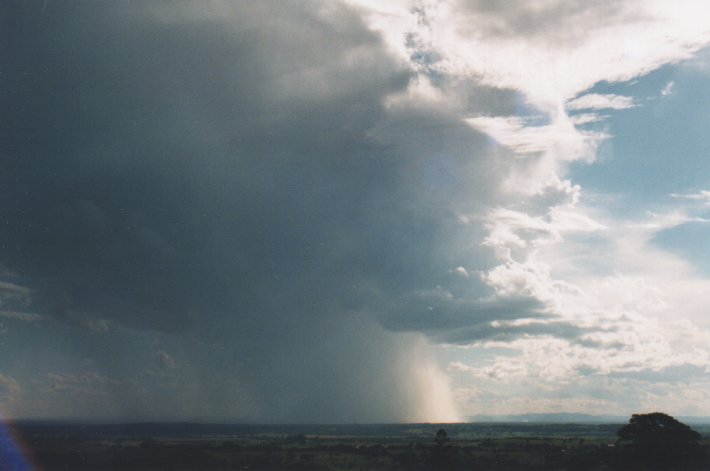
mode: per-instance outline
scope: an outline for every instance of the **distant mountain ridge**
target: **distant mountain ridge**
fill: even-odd
[[[603,415],[597,415],[578,413],[533,413],[529,414],[505,415],[476,415],[467,417],[468,422],[513,423],[527,422],[530,423],[597,423],[601,424],[608,423],[627,423],[631,416]],[[710,424],[710,417],[696,416],[678,416],[675,418],[682,422],[692,424]]]

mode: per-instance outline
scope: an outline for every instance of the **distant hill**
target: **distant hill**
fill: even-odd
[[[475,422],[510,423],[608,423],[627,423],[629,416],[597,415],[574,413],[539,413],[537,414],[499,415],[477,415],[468,417],[468,421]]]
[[[467,418],[469,422],[488,423],[576,423],[582,424],[587,423],[597,424],[614,423],[627,423],[630,416],[601,415],[597,415],[577,413],[544,413],[540,414],[498,415],[474,415]],[[710,417],[692,416],[677,416],[676,418],[682,422],[690,424],[710,424]]]

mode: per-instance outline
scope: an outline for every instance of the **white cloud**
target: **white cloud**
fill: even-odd
[[[566,181],[553,179],[546,184],[539,187],[536,193],[525,198],[524,203],[506,208],[502,207],[491,210],[484,219],[488,234],[483,240],[483,244],[494,249],[499,259],[506,262],[523,261],[534,255],[536,250],[543,246],[562,241],[566,235],[604,231],[606,227],[582,211],[578,206],[581,188]]]
[[[608,117],[594,113],[583,113],[581,114],[577,114],[570,116],[571,122],[576,126],[592,123],[599,122]]]
[[[671,81],[667,82],[663,89],[661,91],[661,96],[668,96],[672,94],[674,92],[675,82],[671,80]]]
[[[710,191],[704,190],[694,193],[682,194],[672,193],[670,196],[677,199],[681,199],[694,201],[701,202],[707,205],[710,205]]]
[[[583,214],[591,209],[581,206],[578,193],[573,203],[550,205],[546,216],[533,216],[542,209],[530,205],[525,213],[506,210],[490,215],[488,244],[507,250],[498,252],[504,262],[483,274],[482,279],[503,296],[528,296],[542,301],[551,319],[519,319],[511,322],[527,324],[529,334],[511,339],[482,339],[469,347],[493,351],[504,348],[506,353],[498,355],[486,354],[484,363],[451,362],[448,371],[454,376],[457,389],[475,388],[476,395],[460,395],[464,412],[481,413],[476,407],[488,398],[497,397],[502,405],[496,413],[517,413],[523,411],[555,412],[563,409],[597,413],[613,410],[626,415],[629,409],[648,406],[646,396],[639,395],[640,389],[651,392],[658,401],[655,406],[690,414],[707,414],[710,410],[697,404],[687,405],[668,394],[673,382],[682,381],[687,395],[703,395],[707,386],[706,375],[710,368],[710,334],[705,301],[710,293],[710,279],[700,278],[688,262],[653,245],[652,239],[661,231],[692,221],[704,220],[687,211],[672,208],[660,213],[650,213],[638,220],[624,221],[598,210],[593,217]],[[577,327],[574,335],[566,337],[548,329],[537,334],[531,327],[544,322],[564,322]],[[555,221],[549,216],[559,211],[573,215],[572,231],[565,231],[565,219]],[[594,231],[594,239],[576,237],[585,226]],[[516,403],[514,398],[524,392],[531,402]],[[703,192],[689,195],[691,200],[704,201]],[[593,378],[604,378],[604,387],[595,386]],[[603,394],[605,398],[601,403],[591,394]],[[564,397],[560,402],[550,401],[556,394]]]
[[[482,117],[466,118],[466,122],[475,128],[491,136],[502,145],[510,148],[519,155],[543,153],[552,154],[561,160],[593,160],[595,150],[599,142],[609,136],[601,133],[577,130],[569,119],[562,119],[548,125],[537,126],[528,124],[528,120],[518,117]]]
[[[564,163],[576,160],[593,161],[600,141],[609,137],[606,133],[579,130],[574,126],[600,120],[599,115],[588,114],[571,118],[566,115],[564,104],[599,81],[628,81],[667,64],[687,59],[710,41],[710,28],[703,19],[710,11],[710,5],[692,0],[671,4],[663,1],[619,0],[603,4],[591,4],[587,2],[541,2],[533,4],[448,1],[431,4],[412,1],[388,2],[386,9],[368,0],[353,0],[348,2],[365,11],[372,27],[381,31],[389,46],[422,75],[444,78],[438,85],[444,91],[447,81],[466,79],[475,84],[515,90],[549,119],[549,124],[540,125],[522,116],[501,116],[481,114],[467,119],[468,123],[519,155],[544,154],[544,158],[513,171],[507,187],[529,189],[552,174],[565,174]],[[621,109],[633,106],[632,98],[616,95],[587,94],[568,103],[569,108]]]
[[[413,53],[426,54],[436,59],[420,66],[448,75],[465,75],[497,87],[508,87],[521,91],[535,103],[556,106],[599,81],[625,81],[644,74],[662,65],[688,58],[710,39],[710,29],[704,19],[710,11],[710,5],[695,0],[676,2],[630,0],[591,4],[587,2],[543,2],[531,4],[447,1],[428,4],[407,1],[391,2],[385,11],[377,7],[369,10],[372,25],[384,31],[388,41],[396,43],[394,48],[407,58]],[[402,44],[405,31],[410,33],[410,50]],[[352,1],[360,6],[373,7],[372,1]]]
[[[632,108],[637,105],[635,105],[632,97],[612,94],[602,94],[590,93],[574,99],[567,102],[565,107],[569,110],[600,109],[614,109],[616,110]]]

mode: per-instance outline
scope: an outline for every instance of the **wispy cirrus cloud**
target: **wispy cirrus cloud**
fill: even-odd
[[[705,204],[710,204],[710,191],[704,190],[698,192],[685,194],[673,193],[670,194],[671,197],[681,200],[688,200]]]
[[[602,94],[592,93],[590,94],[586,94],[567,102],[565,106],[569,110],[593,110],[608,109],[619,110],[632,108],[636,106],[632,97],[612,94]]]
[[[661,96],[668,96],[673,94],[674,93],[675,83],[672,79],[671,81],[668,81],[661,91]]]

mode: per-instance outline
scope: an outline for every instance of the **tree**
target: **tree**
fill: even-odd
[[[446,431],[442,428],[437,431],[435,438],[435,441],[438,447],[443,447],[448,441],[448,435]]]
[[[698,440],[701,436],[689,427],[666,414],[658,412],[646,414],[633,414],[628,424],[618,430],[619,442],[621,449],[623,469],[661,470],[666,469],[684,469],[696,462],[699,456],[698,451]]]
[[[437,471],[444,471],[453,469],[452,457],[450,456],[451,447],[447,445],[449,438],[447,432],[441,427],[436,433],[434,439],[436,446],[432,448],[429,464],[429,469]]]

